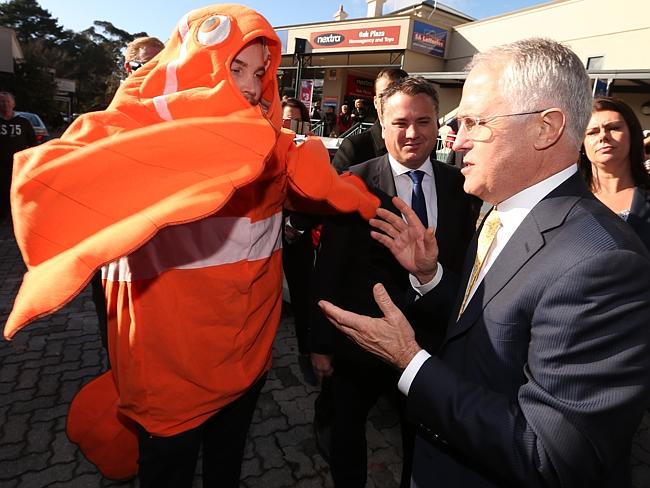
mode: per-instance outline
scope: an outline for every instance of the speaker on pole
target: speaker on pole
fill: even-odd
[[[295,46],[294,53],[297,54],[305,54],[311,52],[311,44],[309,44],[307,39],[303,38],[295,38]]]

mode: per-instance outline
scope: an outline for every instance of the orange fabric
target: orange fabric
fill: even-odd
[[[219,231],[231,219],[251,231],[272,223],[285,203],[295,208],[314,211],[357,211],[367,219],[374,215],[378,202],[356,177],[337,177],[321,142],[312,138],[296,147],[291,132],[280,129],[281,113],[275,74],[280,60],[280,43],[270,25],[256,12],[238,5],[216,5],[191,12],[181,20],[164,50],[124,82],[107,110],[81,116],[59,139],[20,153],[15,157],[12,196],[15,235],[28,269],[3,333],[8,339],[29,322],[62,307],[84,288],[97,268],[121,262],[137,267],[149,243],[166,258],[176,256],[164,239],[168,230],[192,233],[196,225],[206,224],[209,231]],[[272,341],[279,321],[281,297],[281,266],[279,249],[263,247],[279,240],[280,226],[269,228],[263,239],[247,244],[251,256],[230,262],[161,268],[156,276],[119,274],[105,280],[109,312],[109,346],[119,398],[119,411],[144,425],[152,434],[169,435],[194,427],[240,394],[269,367]],[[233,82],[229,69],[232,59],[252,39],[263,37],[270,55],[269,68],[263,79],[262,103],[251,107]],[[157,256],[147,266],[157,269]],[[194,253],[189,239],[186,251]],[[98,395],[98,406],[107,400]]]
[[[125,480],[134,476],[137,472],[138,445],[136,428],[132,421],[117,412],[118,395],[112,375],[109,370],[85,385],[72,401],[70,406],[66,431],[70,440],[80,445],[85,456],[98,467],[105,477],[117,480]]]
[[[225,264],[195,263],[188,269],[171,268],[151,278],[140,278],[134,274],[129,282],[107,277],[106,285],[109,325],[110,357],[121,398],[120,411],[145,427],[148,432],[163,436],[172,435],[199,426],[221,408],[236,399],[270,367],[272,345],[280,318],[282,277],[281,256],[279,243],[267,258],[241,260]],[[253,207],[249,203],[259,188],[249,186],[238,191],[227,205],[212,218],[201,221],[202,226],[198,232],[214,243],[208,254],[214,254],[222,247],[213,236],[207,233],[206,222],[213,222],[218,229],[222,218],[243,214],[258,222],[270,211],[276,208],[278,237],[281,220],[281,191],[267,191],[264,195],[275,198],[275,202],[267,201]],[[161,231],[146,246],[158,246],[150,255],[160,259],[166,243],[166,233],[183,229],[190,232],[197,227],[190,223]],[[150,260],[135,253],[130,258],[134,270],[138,263]],[[183,244],[176,236],[175,252],[181,252]]]
[[[235,189],[255,181],[274,148],[281,161],[286,161],[290,187],[301,194],[326,203],[341,211],[361,210],[365,218],[371,217],[378,202],[366,193],[354,191],[321,160],[309,160],[316,151],[325,157],[326,151],[317,141],[308,141],[297,151],[287,133],[278,141],[281,119],[275,74],[280,58],[280,44],[270,25],[256,12],[237,5],[219,5],[193,11],[187,17],[188,31],[184,42],[178,27],[164,50],[123,83],[107,111],[85,114],[75,121],[60,139],[19,153],[15,156],[12,201],[16,238],[29,269],[3,333],[10,339],[24,324],[61,307],[85,286],[94,269],[132,251],[165,226],[197,219],[217,211],[230,197]],[[244,44],[257,37],[265,37],[272,58],[264,81],[263,105],[269,107],[264,116],[261,106],[251,107],[233,83],[227,67]],[[231,35],[219,45],[208,48],[195,41],[202,23],[217,14],[230,17]],[[176,63],[177,90],[164,95],[168,71]],[[174,120],[163,120],[156,110],[154,100],[162,98]],[[52,287],[46,276],[56,276],[57,287]],[[183,62],[177,62],[185,45]],[[309,158],[301,158],[301,153],[311,153]]]

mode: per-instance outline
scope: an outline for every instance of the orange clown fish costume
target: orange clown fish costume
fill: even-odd
[[[87,415],[94,402],[118,405],[112,419],[127,417],[157,436],[168,436],[194,428],[240,395],[270,368],[272,342],[280,319],[282,274],[280,245],[283,206],[308,212],[359,212],[365,219],[373,216],[379,203],[354,176],[337,177],[320,140],[311,138],[297,147],[293,140],[294,134],[281,128],[281,114],[276,77],[282,46],[269,23],[257,13],[242,6],[225,4],[192,11],[180,21],[163,51],[123,82],[107,110],[83,115],[58,139],[20,153],[15,157],[12,193],[12,207],[16,237],[28,269],[3,333],[8,339],[29,322],[61,308],[86,286],[94,272],[101,267],[108,307],[111,372],[71,409],[69,432],[87,454],[96,452],[96,443],[105,443],[87,432],[102,422]],[[269,58],[259,105],[249,104],[229,74],[231,62],[246,44],[261,37]],[[123,449],[118,446],[112,458],[104,452],[91,458],[108,476],[124,477],[135,464],[124,470]]]

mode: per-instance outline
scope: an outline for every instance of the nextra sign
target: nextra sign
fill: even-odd
[[[347,48],[351,47],[358,48],[382,46],[394,46],[399,45],[400,39],[401,25],[389,25],[376,27],[349,29],[337,31],[328,31],[314,32],[310,34],[310,43],[313,49],[338,48]]]
[[[315,43],[320,46],[330,46],[334,45],[339,44],[345,40],[345,36],[341,34],[329,33],[330,34],[318,35],[314,40]]]

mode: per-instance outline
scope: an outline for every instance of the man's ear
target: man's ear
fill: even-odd
[[[123,67],[124,65],[124,68],[127,73],[127,75],[130,75],[132,72],[132,70],[128,62],[126,61],[125,60]]]
[[[382,139],[385,139],[385,128],[382,116],[378,112],[378,120],[380,124],[381,128],[381,133]]]
[[[534,146],[538,150],[545,150],[557,143],[565,132],[566,124],[566,118],[563,112],[557,108],[552,108],[546,110],[541,113],[541,121],[537,127],[538,131]]]
[[[380,111],[380,102],[379,97],[375,96],[373,98],[373,104],[378,115],[379,115]]]

